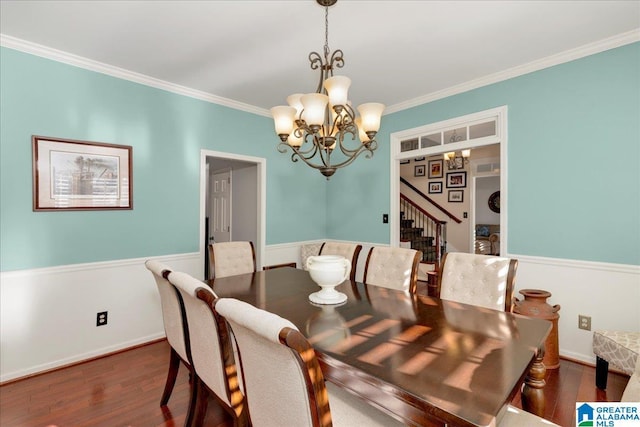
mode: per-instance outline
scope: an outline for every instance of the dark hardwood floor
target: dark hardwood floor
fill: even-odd
[[[168,367],[169,353],[168,343],[164,340],[102,358],[10,383],[0,386],[0,426],[5,427],[15,427],[150,426],[183,426],[189,395],[187,370],[181,367],[177,382],[167,408],[161,408],[159,404]],[[595,368],[562,359],[560,368],[548,371],[545,393],[546,401],[546,412],[545,417],[563,426],[575,426],[575,401],[619,401],[629,376],[610,373],[607,393],[595,389]],[[232,425],[226,413],[211,400],[205,424],[213,427]],[[520,395],[514,398],[513,405],[520,407]]]

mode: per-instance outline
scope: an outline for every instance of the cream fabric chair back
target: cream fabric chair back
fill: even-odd
[[[276,315],[256,308],[246,303],[231,298],[220,298],[215,305],[215,310],[226,319],[236,340],[240,356],[241,366],[246,393],[246,398],[252,425],[257,426],[313,426],[311,408],[307,392],[307,384],[309,380],[300,366],[295,352],[280,343],[280,332],[286,328],[297,331],[296,327],[291,322]],[[319,397],[328,406],[326,393]],[[321,380],[323,375],[319,370]]]
[[[513,306],[513,291],[517,264],[517,260],[508,258],[465,253],[450,252],[445,254],[442,261],[442,265],[439,275],[440,298],[502,311],[511,311]]]
[[[189,360],[185,341],[185,330],[181,305],[177,292],[167,279],[167,276],[171,273],[171,269],[167,266],[155,260],[149,260],[144,263],[146,267],[153,275],[160,295],[165,333],[168,341],[171,346],[177,353],[183,361],[187,362]]]
[[[235,299],[220,298],[213,307],[228,323],[237,342],[246,390],[246,398],[252,425],[256,427],[307,426],[322,427],[332,425],[336,427],[345,426],[392,427],[404,425],[341,388],[325,380],[314,350],[306,339],[290,321]]]
[[[306,266],[307,260],[310,256],[315,256],[319,255],[320,247],[321,249],[322,244],[318,243],[313,243],[309,244],[305,244],[300,247],[300,254],[301,266],[303,270],[306,270]]]
[[[417,285],[417,275],[419,262],[422,258],[422,252],[413,249],[389,247],[372,247],[369,252],[366,263],[363,282],[367,285],[373,285],[415,293]]]
[[[321,255],[336,255],[344,257],[351,262],[351,267],[350,280],[355,281],[355,278],[358,258],[362,248],[362,245],[349,243],[335,242],[326,242],[322,244],[319,253]]]
[[[185,273],[173,272],[169,276],[169,281],[178,289],[183,299],[189,326],[189,339],[194,369],[199,381],[203,382],[228,409],[237,417],[242,413],[243,397],[233,355],[233,351],[225,322],[221,327],[212,307],[217,298],[212,290],[202,282]],[[199,390],[198,399],[206,398]]]
[[[224,277],[256,272],[256,265],[254,248],[252,242],[244,241],[237,241],[235,242],[223,242],[210,244],[209,249],[210,269],[214,278],[219,277]]]

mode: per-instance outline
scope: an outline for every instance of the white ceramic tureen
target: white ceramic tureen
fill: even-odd
[[[321,255],[317,256],[312,256],[307,259],[306,267],[309,272],[312,279],[321,287],[320,291],[310,294],[309,299],[313,302],[319,304],[338,304],[347,300],[347,296],[344,294],[335,290],[335,287],[343,282],[349,277],[351,270],[351,262],[342,256],[330,255]]]

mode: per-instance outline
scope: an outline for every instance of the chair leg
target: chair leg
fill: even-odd
[[[170,359],[169,364],[169,368],[165,385],[160,404],[160,406],[165,406],[168,402],[175,384],[181,359],[175,350],[171,347]]]
[[[608,368],[609,362],[597,356],[596,359],[596,385],[598,389],[606,390],[607,385],[608,373]]]
[[[196,405],[198,396],[203,393],[199,392],[198,388],[201,381],[191,368],[190,377],[190,394],[189,405],[187,411],[185,422],[185,427],[190,427],[193,425],[196,411]],[[200,420],[200,423],[195,425],[200,426],[203,424],[203,420]]]
[[[193,416],[193,426],[198,427],[202,426],[204,422],[204,418],[207,410],[209,393],[206,387],[200,378],[196,376],[194,383],[196,392],[196,399],[194,400],[195,406],[195,413]]]

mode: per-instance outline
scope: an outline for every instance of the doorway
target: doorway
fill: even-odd
[[[203,268],[203,277],[209,278],[208,244],[217,241],[253,241],[256,254],[256,267],[261,268],[265,249],[266,187],[266,159],[208,150],[201,150],[200,209],[200,234],[201,238],[200,257]]]
[[[485,147],[496,146],[496,162],[499,168],[499,185],[502,201],[498,224],[500,224],[499,245],[502,253],[507,254],[507,205],[505,201],[508,196],[507,180],[507,106],[497,108],[480,112],[390,134],[390,210],[389,214],[390,224],[390,245],[397,248],[400,244],[400,163],[414,163],[417,159],[422,160],[431,156],[442,156],[445,152],[467,150],[475,151],[480,158],[493,157],[479,154]],[[470,170],[464,188],[465,200],[475,192],[475,185],[473,165],[470,165]],[[474,229],[473,207],[470,207],[471,218],[463,220],[470,226],[465,233],[471,234]],[[447,174],[443,178],[442,188],[447,188]],[[466,250],[467,244],[463,244],[462,251]],[[454,139],[453,135],[462,136]],[[480,171],[476,168],[476,173]]]

